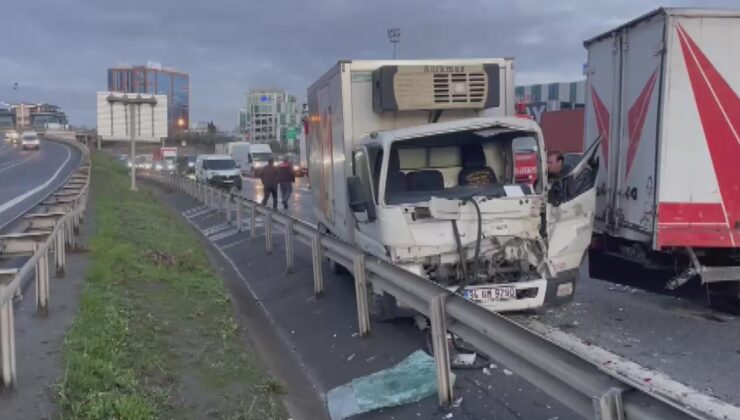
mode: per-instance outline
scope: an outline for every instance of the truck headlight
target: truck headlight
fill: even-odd
[[[556,296],[559,297],[564,297],[571,296],[573,293],[573,284],[572,282],[569,282],[558,285],[556,292]]]

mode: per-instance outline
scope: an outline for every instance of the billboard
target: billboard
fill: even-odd
[[[159,142],[168,136],[168,122],[167,118],[168,106],[167,95],[138,94],[111,92],[97,92],[97,132],[103,141],[127,141],[131,140],[130,125],[130,114],[133,109],[133,116],[135,121],[134,134],[136,140],[144,142]],[[137,105],[129,105],[124,102],[139,99],[154,102]]]

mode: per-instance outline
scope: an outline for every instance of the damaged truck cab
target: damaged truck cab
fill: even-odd
[[[590,243],[595,202],[593,146],[569,175],[548,183],[542,134],[535,121],[513,117],[513,94],[511,60],[480,62],[464,60],[437,64],[430,62],[343,62],[309,90],[309,139],[310,171],[316,214],[323,230],[436,283],[494,311],[524,310],[571,299],[575,290],[580,263]],[[515,151],[523,144],[538,152],[537,178],[530,184],[518,183],[515,174]],[[383,296],[386,291],[373,289],[374,297]]]

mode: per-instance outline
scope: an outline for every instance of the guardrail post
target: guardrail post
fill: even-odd
[[[257,207],[255,203],[250,203],[250,239],[252,240],[256,240],[257,235],[256,234],[256,207]]]
[[[14,336],[14,322],[13,303],[11,298],[3,304],[0,304],[0,376],[2,388],[11,390],[15,387],[17,379],[16,372],[15,347]],[[0,292],[7,287],[17,272],[15,270],[10,274],[0,273]]]
[[[46,317],[48,314],[49,290],[48,250],[48,249],[41,252],[36,264],[35,276],[36,284],[36,289],[37,311],[42,317]],[[36,250],[40,246],[36,245]],[[37,250],[33,253],[39,252]]]
[[[293,221],[292,218],[288,218],[288,220],[285,226],[285,241],[286,257],[287,273],[293,273],[294,269],[294,252],[293,248],[294,242]]]
[[[236,220],[237,232],[242,232],[243,228],[243,214],[244,208],[243,199],[237,197],[236,202]]]
[[[365,262],[365,258],[364,254],[360,253],[353,258],[353,271],[355,283],[356,299],[358,319],[358,332],[362,337],[369,335],[370,331],[370,322],[368,306]]]
[[[65,232],[63,227],[58,230],[56,237],[54,241],[55,258],[56,264],[56,273],[57,277],[63,276],[65,272],[66,258],[66,253],[64,236]]]
[[[450,379],[450,372],[449,351],[447,343],[446,314],[445,308],[446,294],[441,294],[431,299],[430,306],[431,329],[433,348],[436,365],[437,379],[438,397],[440,405],[448,406],[451,402],[453,397],[452,385]]]
[[[71,220],[67,220],[65,223],[66,233],[65,237],[66,237],[69,248],[72,249],[75,247],[75,243],[74,232],[73,224]]]
[[[225,205],[226,219],[228,224],[231,224],[232,220],[232,216],[231,207],[232,198],[230,193],[226,193],[224,194],[225,200]]]
[[[265,240],[266,252],[268,255],[272,253],[273,248],[272,243],[272,211],[267,210],[264,215],[265,223],[264,222],[265,230],[265,234],[266,238]]]
[[[592,400],[594,411],[594,418],[597,420],[624,420],[625,418],[624,410],[622,402],[622,389],[616,387],[612,387],[603,394],[598,396],[594,396]]]
[[[324,295],[324,286],[322,270],[322,259],[321,236],[317,230],[311,237],[311,247],[313,271],[314,287],[314,294],[319,297]]]

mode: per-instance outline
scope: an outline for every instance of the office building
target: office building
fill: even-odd
[[[297,100],[296,96],[287,93],[283,90],[275,89],[255,89],[246,94],[246,106],[239,113],[239,127],[244,136],[245,140],[258,143],[265,143],[273,141],[279,141],[292,147],[301,129],[301,105]]]
[[[108,73],[108,90],[114,92],[137,93],[144,93],[166,95],[168,99],[168,132],[173,133],[180,132],[188,129],[190,121],[189,108],[190,103],[189,88],[189,75],[153,62],[149,62],[145,65],[109,68]]]
[[[555,111],[569,109],[583,108],[585,105],[585,80],[571,82],[561,83],[538,84],[519,86],[515,87],[515,101],[525,105],[528,113],[540,123],[542,113],[549,111]]]

